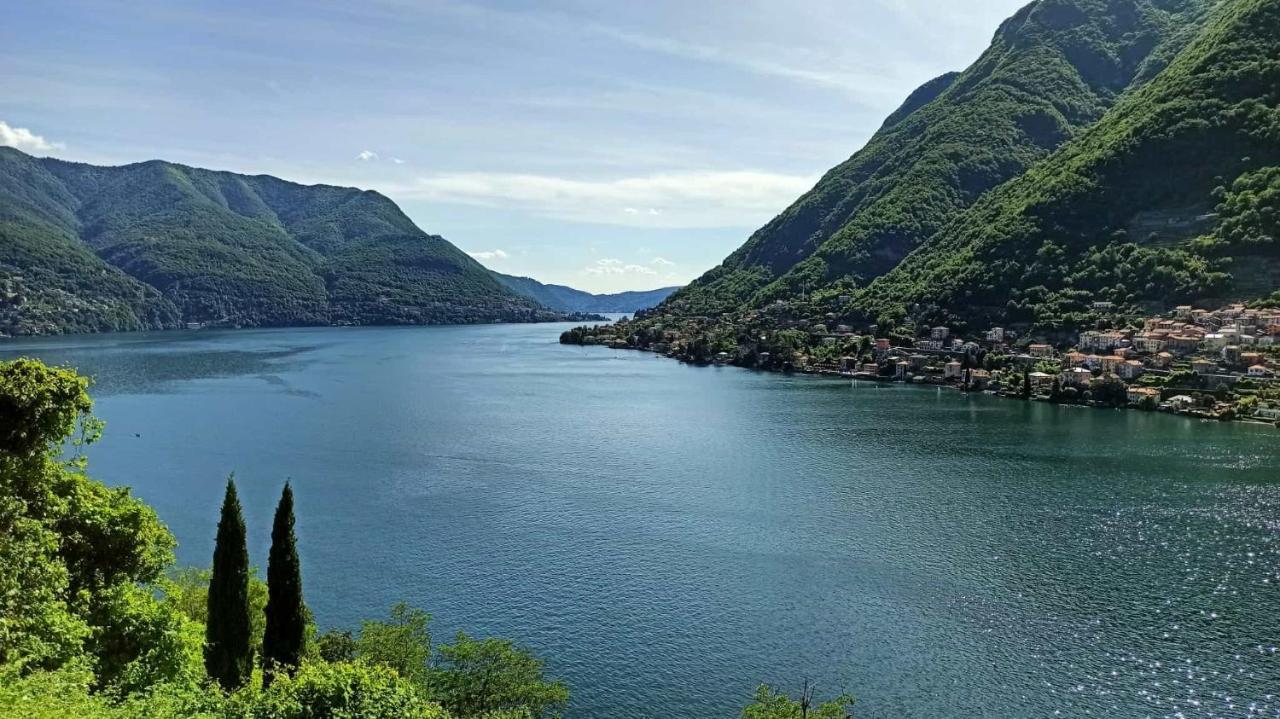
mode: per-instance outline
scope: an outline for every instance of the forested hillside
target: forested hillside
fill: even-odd
[[[945,75],[915,91],[866,146],[751,238],[722,264],[628,326],[602,332],[599,341],[643,347],[655,341],[713,352],[753,345],[769,330],[838,326],[908,338],[941,324],[969,334],[995,325],[1014,329],[1019,337],[1063,338],[1078,329],[1118,326],[1183,303],[1213,308],[1229,302],[1280,303],[1280,245],[1276,240],[1280,210],[1280,4],[1270,0],[1036,0],[1001,26],[990,49],[964,73]]]
[[[477,262],[440,237],[425,234],[387,198],[374,192],[330,186],[304,186],[267,176],[245,176],[154,161],[119,167],[102,167],[29,156],[7,147],[0,150],[0,331],[13,334],[150,329],[195,322],[226,326],[449,323],[559,319],[563,316],[507,289]]]
[[[1152,82],[1127,97],[1094,126],[1021,177],[993,191],[889,273],[855,295],[848,308],[861,317],[887,324],[910,322],[985,326],[993,322],[1029,324],[1041,331],[1090,323],[1092,301],[1110,302],[1122,309],[1161,309],[1175,303],[1257,299],[1280,287],[1280,240],[1276,233],[1280,204],[1280,4],[1270,0],[1235,0],[1225,3],[1201,36]],[[1203,234],[1195,232],[1198,218],[1205,223]]]
[[[494,276],[503,284],[514,291],[532,299],[549,308],[569,312],[612,313],[631,313],[656,306],[679,288],[669,287],[646,291],[632,291],[604,294],[594,294],[563,285],[545,284],[531,278],[501,274],[495,272]]]
[[[946,74],[915,91],[860,151],[828,172],[814,188],[758,231],[720,265],[668,300],[663,310],[676,315],[711,314],[797,296],[825,287],[856,288],[884,273],[989,190],[1018,175],[1098,119],[1127,90],[1153,78],[1193,34],[1210,3],[1206,0],[1037,0],[1001,25],[989,49],[965,72]]]

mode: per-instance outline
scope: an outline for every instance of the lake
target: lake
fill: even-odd
[[[1166,415],[1051,406],[927,388],[766,374],[733,368],[695,368],[649,354],[557,345],[561,324],[427,328],[339,328],[194,332],[4,340],[0,356],[32,355],[91,374],[106,436],[89,451],[91,473],[110,484],[132,486],[172,528],[183,564],[208,565],[225,477],[234,471],[246,514],[253,560],[264,567],[273,505],[286,478],[294,483],[306,598],[322,627],[353,627],[402,600],[429,610],[438,640],[458,630],[506,636],[535,649],[574,694],[568,716],[594,719],[735,717],[759,681],[794,691],[805,678],[817,681],[819,697],[852,691],[859,719],[966,717],[1277,717],[1280,709],[1280,433],[1273,427],[1199,422]]]

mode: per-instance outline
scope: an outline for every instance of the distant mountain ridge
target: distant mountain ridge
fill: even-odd
[[[306,186],[263,175],[249,176],[153,161],[107,168],[30,155],[0,146],[0,333],[21,334],[157,329],[193,322],[229,326],[269,326],[335,324],[420,324],[561,320],[567,317],[509,289],[480,264],[441,237],[424,233],[390,200],[376,192],[322,185]]]
[[[549,308],[566,312],[597,313],[632,313],[656,306],[680,287],[674,286],[645,291],[630,291],[606,294],[595,294],[562,285],[545,284],[531,278],[493,272],[494,276],[507,287],[520,294],[530,298]]]

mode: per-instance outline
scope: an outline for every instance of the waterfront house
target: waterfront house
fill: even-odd
[[[1071,367],[1060,374],[1060,381],[1063,387],[1070,386],[1082,389],[1087,389],[1091,380],[1093,379],[1093,375],[1091,371],[1083,367]]]
[[[963,374],[962,363],[957,361],[949,361],[944,366],[944,379],[949,380],[957,380],[962,378]]]
[[[982,390],[987,387],[991,380],[991,373],[985,370],[976,369],[971,370],[969,380],[971,387],[978,390]]]
[[[1053,375],[1041,372],[1030,372],[1029,377],[1033,392],[1047,392],[1051,390],[1053,382],[1055,376]]]
[[[1269,377],[1271,374],[1270,370],[1265,366],[1260,364],[1256,364],[1247,368],[1247,376],[1255,378],[1260,378]]]
[[[986,341],[993,343],[1000,343],[1005,341],[1005,333],[1003,328],[999,327],[993,327],[987,331],[985,337]]]
[[[1195,406],[1196,402],[1194,398],[1188,395],[1175,395],[1167,400],[1168,405],[1176,409],[1186,409]]]
[[[1136,360],[1127,360],[1118,366],[1116,374],[1125,380],[1134,380],[1141,376],[1145,370],[1144,364]]]
[[[908,378],[910,369],[910,363],[904,360],[900,360],[895,363],[895,378],[899,380],[905,380]]]
[[[1054,355],[1054,350],[1051,344],[1040,344],[1038,343],[1029,345],[1028,350],[1030,355],[1037,358],[1052,358]]]
[[[1125,362],[1124,358],[1118,355],[1109,355],[1101,358],[1101,369],[1103,373],[1116,373],[1119,366]]]
[[[1158,368],[1167,368],[1172,365],[1174,358],[1172,354],[1166,351],[1158,353],[1150,359],[1151,366]]]
[[[1129,387],[1126,392],[1127,401],[1131,404],[1140,404],[1144,400],[1148,399],[1157,403],[1160,398],[1160,390],[1152,387]]]
[[[939,341],[946,340],[950,334],[950,329],[944,326],[932,327],[930,333],[930,339]]]
[[[1174,308],[1174,316],[1181,320],[1189,320],[1192,316],[1193,309],[1191,305],[1181,305]]]
[[[1066,361],[1068,367],[1079,367],[1086,364],[1087,356],[1080,352],[1076,351],[1072,351],[1063,356]]]
[[[1084,365],[1093,370],[1099,370],[1102,366],[1102,357],[1096,354],[1091,354],[1085,357]]]

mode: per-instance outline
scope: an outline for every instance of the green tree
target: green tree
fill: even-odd
[[[330,630],[318,636],[314,644],[315,654],[323,661],[330,662],[353,661],[356,657],[356,639],[349,630]]]
[[[207,674],[228,691],[234,691],[246,683],[252,673],[251,625],[248,596],[249,568],[245,525],[233,478],[228,478],[218,527],[207,601],[205,664]]]
[[[185,658],[200,647],[180,618],[162,612],[148,586],[172,559],[173,538],[151,509],[131,495],[127,488],[109,488],[85,475],[86,462],[79,449],[97,439],[103,425],[92,417],[87,379],[68,369],[51,368],[36,360],[0,361],[0,662],[25,672],[81,664],[94,668],[93,686],[100,689],[116,689],[118,682],[137,684],[193,673]]]
[[[742,710],[742,719],[848,719],[852,716],[849,712],[854,700],[852,696],[842,695],[817,706],[812,705],[813,685],[806,682],[799,699],[794,699],[783,693],[777,692],[767,685],[762,685],[757,688],[753,702]]]
[[[246,691],[231,698],[236,710],[227,715],[249,719],[450,719],[441,707],[424,699],[420,691],[389,668],[356,662],[314,662],[305,664],[292,676],[282,671],[269,687],[260,691]]]
[[[211,569],[186,567],[172,570],[158,584],[165,602],[186,617],[199,625],[206,625],[208,618],[208,599]],[[250,645],[255,656],[260,656],[265,619],[264,611],[267,600],[267,586],[252,565],[249,570],[248,598],[251,633]]]
[[[542,662],[530,653],[507,640],[492,638],[476,640],[459,631],[454,644],[439,647],[438,664],[432,676],[433,695],[445,708],[458,717],[476,717],[495,711],[524,709],[535,719],[563,707],[568,701],[568,690],[562,682],[545,679]]]
[[[412,608],[404,603],[399,603],[393,607],[388,621],[369,620],[364,622],[354,647],[356,656],[365,661],[386,666],[396,671],[399,675],[420,686],[425,686],[429,678],[432,649],[429,628],[430,615],[423,611]]]
[[[265,610],[266,619],[263,642],[264,682],[269,684],[275,672],[280,669],[292,673],[300,664],[304,648],[307,619],[307,612],[303,599],[300,563],[297,552],[294,528],[293,494],[290,485],[286,482],[275,513],[267,571],[268,601]]]
[[[1025,398],[1030,398],[1032,395],[1032,386],[1029,371],[1024,369],[1023,373],[1022,382],[1021,396]]]

